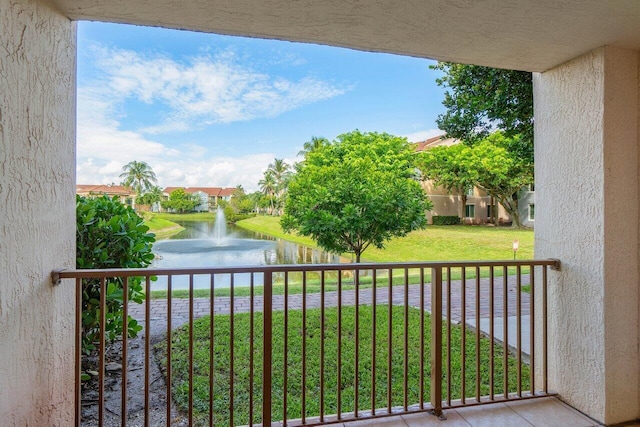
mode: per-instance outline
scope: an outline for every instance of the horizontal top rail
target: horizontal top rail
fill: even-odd
[[[548,266],[555,270],[560,270],[560,261],[556,259],[548,259],[544,260],[495,260],[473,261],[436,261],[383,263],[299,264],[217,267],[185,268],[124,268],[102,269],[69,269],[55,270],[51,274],[53,284],[57,284],[63,279],[88,278],[129,277],[142,276],[185,275],[198,275],[248,273],[269,273],[311,271],[356,271],[380,269],[428,268],[493,267],[518,266]]]

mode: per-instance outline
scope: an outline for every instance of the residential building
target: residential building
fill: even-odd
[[[188,194],[194,195],[200,199],[200,203],[195,210],[199,212],[203,212],[212,211],[216,209],[220,201],[230,201],[235,188],[207,187],[166,187],[163,191],[163,195],[167,200],[171,193],[177,189],[183,189]]]
[[[126,204],[135,209],[136,203],[136,193],[131,187],[111,184],[105,185],[94,185],[76,184],[76,194],[81,196],[88,197],[106,195],[110,197],[117,196],[121,203]]]
[[[51,284],[51,271],[75,266],[75,196],[77,20],[115,22],[323,44],[533,72],[536,176],[535,253],[538,259],[559,258],[561,270],[549,272],[548,323],[542,331],[548,339],[549,385],[563,400],[599,422],[610,425],[640,419],[640,8],[636,0],[548,0],[470,1],[430,0],[407,2],[343,0],[339,2],[275,0],[268,2],[146,0],[142,2],[83,0],[0,0],[0,275],[0,418],[5,425],[68,426],[74,422],[74,361],[76,288],[73,283]]]
[[[464,224],[484,224],[492,222],[492,209],[497,209],[498,223],[509,223],[511,220],[510,216],[501,205],[500,205],[482,189],[478,187],[469,188],[466,193],[465,206],[462,206],[463,198],[460,194],[452,194],[440,186],[435,186],[432,180],[422,180],[421,184],[433,206],[432,210],[427,213],[427,219],[429,223],[433,223],[433,216],[459,216]],[[462,141],[452,138],[445,138],[443,134],[412,144],[417,153],[441,146],[452,146]]]

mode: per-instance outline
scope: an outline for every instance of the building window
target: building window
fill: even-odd
[[[530,221],[534,221],[535,219],[535,204],[529,204],[529,219]]]
[[[471,187],[466,190],[466,196],[469,197],[473,197],[474,195],[474,187]]]
[[[492,217],[493,205],[489,204],[487,206],[487,217],[488,219],[492,219]]]
[[[530,192],[535,192],[535,185],[536,184],[532,183],[530,185],[529,183],[528,190]]]
[[[466,206],[465,204],[465,218],[475,218],[475,205],[471,204],[467,204]]]

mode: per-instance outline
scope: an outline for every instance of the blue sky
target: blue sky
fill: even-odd
[[[386,132],[417,141],[442,133],[436,129],[435,119],[442,111],[443,89],[434,84],[438,73],[429,69],[430,60],[316,45],[216,35],[127,25],[81,22],[78,26],[78,125],[77,182],[81,184],[119,183],[122,166],[132,160],[147,161],[157,174],[159,186],[234,186],[240,184],[250,191],[257,189],[257,183],[273,158],[283,158],[292,163],[305,142],[313,136],[322,136],[331,140],[340,134],[354,130]]]

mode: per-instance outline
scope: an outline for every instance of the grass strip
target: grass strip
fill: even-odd
[[[325,340],[321,341],[321,309],[309,309],[306,314],[306,388],[302,391],[302,312],[297,310],[288,312],[288,331],[284,330],[284,311],[273,312],[273,352],[272,379],[273,419],[283,419],[283,397],[287,392],[287,418],[293,419],[302,417],[301,397],[305,392],[306,400],[305,416],[310,417],[319,415],[319,395],[323,392],[325,404],[325,414],[354,411],[354,378],[359,378],[358,397],[360,411],[371,409],[372,355],[375,348],[375,408],[384,408],[387,404],[388,330],[389,326],[388,305],[378,305],[374,330],[372,306],[359,306],[359,365],[355,368],[355,306],[342,307],[342,329],[338,331],[338,308],[325,309]],[[230,315],[217,315],[214,319],[214,426],[229,425],[230,414],[229,385],[230,347],[233,346],[234,424],[261,423],[262,339],[263,333],[261,312],[255,314],[255,338],[253,382],[254,386],[254,419],[249,421],[250,347],[250,314],[235,314],[233,332],[230,331]],[[208,425],[209,391],[210,318],[206,316],[194,321],[194,408],[197,425]],[[425,378],[424,401],[429,402],[430,350],[430,316],[425,313],[425,371],[420,373],[420,310],[408,308],[408,403],[419,403],[419,382],[421,377]],[[402,405],[404,393],[404,307],[392,306],[391,324],[391,386],[392,406]],[[181,411],[188,409],[189,393],[188,331],[186,325],[172,333],[172,346],[173,398]],[[486,337],[480,340],[480,372],[476,372],[476,346],[474,332],[468,331],[466,337],[466,395],[471,398],[475,392],[475,379],[479,378],[482,396],[489,394],[489,351],[491,343]],[[461,397],[461,328],[453,325],[450,349],[452,356],[452,400]],[[497,344],[494,348],[494,381],[498,388],[495,392],[502,393],[503,363],[503,349]],[[515,358],[509,357],[508,365],[509,391],[514,391],[517,379]],[[156,354],[161,366],[166,367],[166,341],[156,344]],[[285,333],[288,341],[287,364],[287,377],[288,389],[284,390],[284,341]],[[320,384],[320,346],[324,343],[324,390]],[[529,367],[523,364],[522,371],[523,389],[528,389]],[[341,351],[342,369],[338,377],[337,352]],[[342,408],[337,407],[337,389],[341,390]],[[342,349],[337,348],[338,333],[342,340]],[[445,342],[443,350],[443,364],[447,350]]]

